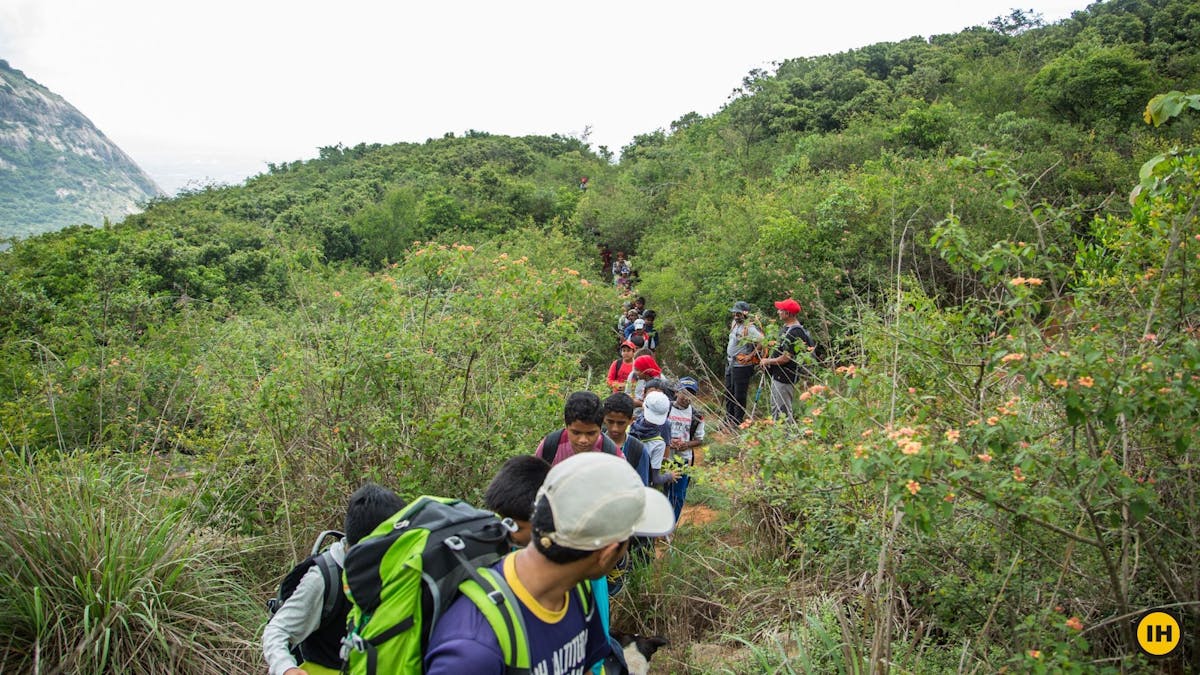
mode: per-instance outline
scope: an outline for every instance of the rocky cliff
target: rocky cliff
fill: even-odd
[[[138,205],[161,194],[161,190],[130,158],[99,131],[90,120],[62,98],[0,60],[0,237],[26,236],[79,224],[101,225],[105,219],[117,221],[138,210]]]

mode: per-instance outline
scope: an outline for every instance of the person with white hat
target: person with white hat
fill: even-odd
[[[608,656],[612,648],[584,581],[606,576],[626,552],[633,536],[658,537],[672,533],[675,515],[664,494],[643,484],[636,471],[621,457],[592,452],[572,456],[552,468],[537,495],[532,521],[532,543],[504,558],[493,567],[509,585],[524,623],[531,672],[581,673]],[[461,596],[449,607],[433,629],[424,661],[428,675],[502,675],[505,671],[503,651],[486,618],[472,600]]]

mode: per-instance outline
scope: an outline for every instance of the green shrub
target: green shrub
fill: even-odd
[[[9,458],[0,497],[0,516],[7,532],[0,542],[0,632],[7,637],[0,651],[0,670],[23,672],[215,674],[250,670],[256,664],[253,640],[261,614],[251,592],[240,581],[231,562],[232,545],[212,533],[196,529],[188,519],[187,497],[175,495],[170,485],[150,479],[144,470],[109,458],[83,458],[31,468]]]

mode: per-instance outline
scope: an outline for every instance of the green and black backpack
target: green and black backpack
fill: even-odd
[[[344,569],[346,591],[351,603],[348,634],[343,644],[344,671],[354,675],[370,675],[423,672],[423,659],[434,624],[460,593],[469,597],[479,608],[496,635],[510,675],[529,674],[531,665],[524,622],[518,601],[501,574],[489,568],[510,551],[509,534],[517,528],[510,520],[501,521],[490,511],[479,510],[460,500],[423,496],[383,523],[347,552]],[[595,611],[589,593],[579,593],[586,611]]]

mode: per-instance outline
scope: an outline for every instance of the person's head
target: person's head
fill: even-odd
[[[674,513],[667,498],[658,490],[644,486],[637,472],[623,459],[603,453],[589,453],[571,457],[552,468],[538,493],[532,521],[534,546],[547,560],[565,566],[591,557],[591,563],[581,566],[584,578],[598,578],[611,571],[625,551],[632,536],[664,536],[674,529]]]
[[[741,323],[746,319],[751,310],[750,305],[744,301],[736,301],[730,310],[734,322]]]
[[[646,301],[644,297],[640,296],[635,299],[634,305],[640,312],[644,309]]]
[[[628,340],[633,343],[635,347],[635,350],[641,350],[645,348],[645,336],[641,334],[634,333]]]
[[[635,332],[640,332],[644,331],[645,327],[645,320],[641,318],[637,318],[633,323]]]
[[[624,340],[620,346],[620,355],[623,361],[632,362],[637,346],[631,340]]]
[[[786,322],[792,321],[801,311],[801,307],[797,301],[789,297],[784,300],[775,302],[774,305],[778,311],[778,315],[780,319]]]
[[[639,318],[639,314],[637,308],[629,308],[626,312],[625,316],[631,322],[635,321]]]
[[[603,416],[602,403],[597,395],[589,391],[573,392],[568,398],[564,410],[564,419],[567,437],[573,450],[578,453],[591,451],[599,437]]]
[[[604,400],[603,408],[604,412],[603,421],[604,426],[610,436],[622,437],[632,422],[635,408],[633,398],[624,393],[615,393]]]
[[[671,404],[669,399],[666,394],[660,391],[654,391],[646,395],[643,404],[643,417],[649,424],[660,425],[666,422],[670,411]]]
[[[648,329],[653,327],[654,321],[656,317],[656,311],[651,309],[646,311],[642,314],[642,318],[644,321],[644,326]]]
[[[633,370],[637,378],[647,380],[652,379],[661,375],[661,369],[652,355],[642,355],[635,358],[633,362]]]
[[[485,507],[503,517],[510,518],[518,525],[518,531],[509,536],[514,544],[523,547],[529,543],[531,536],[531,522],[534,502],[538,491],[550,469],[549,463],[539,457],[531,455],[521,455],[509,459],[499,469],[485,490],[484,499]]]
[[[368,535],[381,523],[404,508],[407,503],[393,491],[374,483],[366,483],[353,493],[349,499],[344,522],[345,541],[347,546],[352,546]]]
[[[653,391],[658,391],[667,395],[668,399],[673,399],[675,394],[674,386],[673,388],[668,380],[660,376],[651,379],[646,382],[644,390],[647,394]]]
[[[675,404],[682,409],[688,407],[695,399],[695,397],[698,393],[698,383],[693,377],[687,376],[683,376],[677,382],[677,387],[675,395]]]

